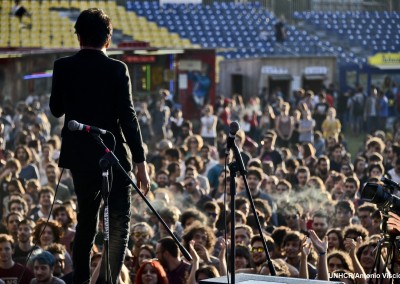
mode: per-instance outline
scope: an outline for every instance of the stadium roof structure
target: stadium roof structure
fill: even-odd
[[[183,53],[187,50],[199,50],[199,48],[163,48],[153,47],[147,46],[149,47],[123,47],[107,48],[107,55],[115,55],[127,53],[146,56],[147,55],[158,55],[179,54]],[[65,53],[72,53],[76,52],[80,50],[79,48],[0,48],[0,58],[13,58],[34,55],[48,54]],[[200,48],[204,51],[210,50],[211,51],[216,49],[210,48]]]

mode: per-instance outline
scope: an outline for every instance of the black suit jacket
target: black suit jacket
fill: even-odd
[[[99,50],[87,49],[82,49],[75,55],[59,59],[54,62],[52,89],[50,100],[50,110],[55,117],[60,117],[65,114],[65,120],[62,132],[62,143],[59,163],[60,167],[78,170],[99,170],[99,159],[105,154],[104,150],[99,146],[90,134],[82,131],[71,132],[67,127],[69,120],[75,120],[81,123],[105,129],[113,133],[116,139],[115,154],[123,167],[127,170],[132,170],[132,160],[137,163],[145,161],[145,157],[142,142],[141,132],[133,105],[131,84],[127,66],[123,62],[109,58],[106,54]],[[113,139],[108,135],[102,135],[103,139],[108,148],[113,149]]]

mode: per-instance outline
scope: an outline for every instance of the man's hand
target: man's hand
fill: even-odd
[[[322,241],[319,237],[318,237],[314,230],[309,230],[309,237],[311,240],[313,244],[314,248],[319,255],[328,253],[327,252],[328,246],[328,241],[326,236]]]
[[[357,236],[357,241],[354,241],[356,240],[350,238],[346,238],[344,241],[344,245],[347,252],[349,252],[350,256],[351,254],[355,254],[358,248],[362,243],[362,239],[360,235],[358,238]]]
[[[301,248],[302,247],[301,253],[302,255],[307,257],[310,253],[311,252],[311,248],[312,242],[310,238],[306,237],[305,237],[302,242]]]
[[[400,231],[400,217],[396,214],[392,212],[389,211],[388,214],[389,212],[390,217],[388,218],[387,225],[390,225],[392,228],[398,230],[396,231]]]
[[[200,257],[196,251],[194,245],[195,247],[195,241],[193,240],[192,239],[189,243],[189,252],[192,257],[192,261],[195,262],[199,263],[200,261]]]
[[[209,263],[211,262],[210,256],[208,250],[202,245],[198,243],[194,243],[194,248],[198,255],[204,262]]]
[[[148,163],[144,162],[136,165],[138,170],[137,173],[137,184],[138,186],[142,191],[144,195],[148,195],[147,194],[150,189],[150,180],[147,169],[147,164]]]

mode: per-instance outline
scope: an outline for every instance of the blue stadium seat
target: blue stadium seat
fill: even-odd
[[[275,54],[274,45],[275,47],[274,25],[277,20],[270,12],[263,8],[260,2],[243,3],[225,2],[214,2],[209,5],[179,4],[167,4],[160,6],[158,1],[137,1],[127,0],[125,9],[135,11],[137,15],[146,17],[149,21],[154,21],[160,26],[165,26],[170,31],[174,32],[178,31],[181,37],[186,37],[192,42],[206,42],[205,46],[225,46],[250,47],[242,56],[255,55],[263,52],[258,49],[265,48],[264,53]],[[293,15],[295,19],[306,21],[307,25],[312,25],[315,31],[325,31],[328,36],[332,35],[338,39],[337,43],[320,39],[315,33],[310,33],[302,28],[297,28],[293,25],[287,25],[288,38],[284,45],[286,51],[276,50],[281,54],[294,52],[306,54],[340,54],[344,60],[355,58],[354,54],[346,52],[338,44],[342,42],[346,45],[354,46],[377,51],[395,51],[400,49],[400,12],[383,12],[339,11],[331,12],[315,11],[295,11]],[[260,40],[259,33],[263,30],[267,30],[269,40]],[[359,63],[362,59],[357,59]]]

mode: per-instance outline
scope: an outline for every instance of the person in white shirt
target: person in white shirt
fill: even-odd
[[[388,172],[388,173],[390,176],[391,180],[397,183],[400,183],[400,160],[399,157],[396,161],[394,168],[390,169]]]
[[[217,130],[217,123],[218,119],[216,115],[213,114],[213,109],[212,105],[208,104],[203,108],[203,115],[200,120],[201,122],[201,129],[200,134],[204,141],[206,143],[211,146],[216,146]]]

